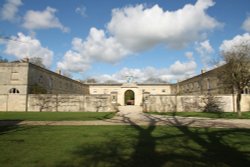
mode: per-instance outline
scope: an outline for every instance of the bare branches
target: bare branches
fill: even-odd
[[[241,115],[240,110],[241,93],[245,87],[250,85],[250,41],[245,41],[247,42],[243,42],[239,45],[231,46],[230,50],[224,51],[222,53],[223,58],[226,63],[225,67],[221,74],[220,75],[224,85],[232,90],[232,93],[237,93],[237,100],[236,98],[237,104],[237,109],[239,117]]]

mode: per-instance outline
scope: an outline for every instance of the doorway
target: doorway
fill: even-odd
[[[124,95],[125,105],[134,105],[135,97],[134,91],[130,90],[127,90]]]

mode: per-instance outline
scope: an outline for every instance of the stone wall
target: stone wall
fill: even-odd
[[[153,95],[149,95],[147,98],[143,107],[145,112],[149,111],[158,112],[167,112],[176,111],[180,112],[197,111],[202,111],[205,105],[205,102],[207,98],[206,96],[173,96]],[[218,96],[213,96],[214,98],[218,103],[223,111],[228,112],[235,112],[236,110],[236,97],[231,95],[222,95]],[[241,108],[242,111],[250,111],[250,95],[242,95]]]
[[[14,62],[0,63],[0,94],[18,93],[19,94],[40,94],[44,93],[51,94],[77,94],[84,95],[89,94],[89,86],[80,82],[51,71],[28,62]],[[11,91],[14,89],[16,91]]]
[[[54,112],[58,111],[62,112],[66,111],[73,112],[109,112],[116,111],[114,106],[112,105],[110,99],[111,101],[110,96],[102,95],[94,96],[96,95],[66,95],[68,94],[60,95],[48,95],[50,94],[42,95],[37,95],[31,94],[27,96],[25,95],[15,94],[13,95],[8,94],[4,95],[0,95],[0,111],[19,111],[40,112],[49,111]],[[27,99],[27,104],[26,101],[26,97]]]
[[[16,111],[14,112],[21,111],[26,111],[26,95],[16,94],[6,94],[4,95],[0,95],[0,111]]]
[[[134,104],[136,105],[140,105],[142,104],[143,94],[145,93],[163,95],[167,95],[171,94],[171,85],[169,84],[143,84],[129,83],[125,83],[123,84],[93,84],[89,85],[90,94],[95,95],[99,95],[103,94],[110,95],[116,95],[116,103],[118,103],[120,105],[125,105],[125,92],[129,90],[133,91],[135,95],[134,98]]]
[[[64,112],[64,111],[75,112],[111,112],[116,111],[116,104],[111,101],[112,96],[108,95],[69,95],[71,94],[51,95],[48,94],[44,95],[37,95],[31,94],[27,96],[20,94],[5,94],[0,96],[0,111],[20,111],[39,112],[48,111],[55,112],[59,111]],[[185,112],[192,111],[201,111],[204,105],[204,101],[207,98],[203,96],[184,96],[162,95],[148,95],[146,100],[144,99],[143,107],[144,111],[168,112],[175,111]],[[228,95],[223,95],[219,96],[213,96],[220,103],[222,110],[228,112],[232,112],[236,111],[236,96]],[[242,95],[241,107],[242,111],[250,111],[250,95]]]
[[[19,63],[0,63],[0,94],[6,94],[10,93],[11,89],[15,89],[18,90],[19,94],[26,94],[27,92],[28,71],[28,64],[26,63],[21,63],[17,62]]]
[[[32,87],[38,85],[44,89],[45,89],[48,94],[79,94],[84,95],[89,94],[89,89],[88,85],[83,84],[80,82],[69,78],[62,75],[40,67],[31,63],[29,63],[29,71],[28,84],[29,94],[34,94],[34,92],[32,92]],[[42,93],[37,93],[40,94]]]
[[[174,86],[172,88],[176,94],[181,95],[195,95],[208,94],[208,93],[216,95],[221,94],[229,94],[232,92],[227,89],[225,89],[225,86],[220,79],[220,74],[222,73],[224,66],[222,66],[205,72],[203,69],[201,72],[201,74],[195,76],[179,82]]]
[[[248,94],[244,94],[243,96],[242,94],[241,106],[241,110],[244,111],[250,111],[250,95]]]

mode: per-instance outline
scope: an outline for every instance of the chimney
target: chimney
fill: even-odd
[[[59,69],[58,68],[56,73],[60,74],[61,76],[61,70]]]
[[[205,69],[201,69],[201,74],[203,74],[207,71]]]
[[[29,58],[27,57],[26,58],[22,58],[24,59],[21,61],[26,62],[28,63],[29,62]]]

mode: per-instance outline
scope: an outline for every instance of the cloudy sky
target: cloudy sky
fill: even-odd
[[[137,82],[142,82],[150,78],[157,78],[169,82],[175,82],[197,74],[203,69],[209,69],[214,66],[211,62],[219,59],[221,52],[240,42],[250,39],[250,0],[141,0],[38,0],[0,0],[0,55],[10,61],[27,57],[41,57],[45,65],[52,70],[60,69],[66,73],[71,73],[75,79],[95,78],[100,81],[115,80],[122,82],[126,80],[126,76],[133,76]]]

